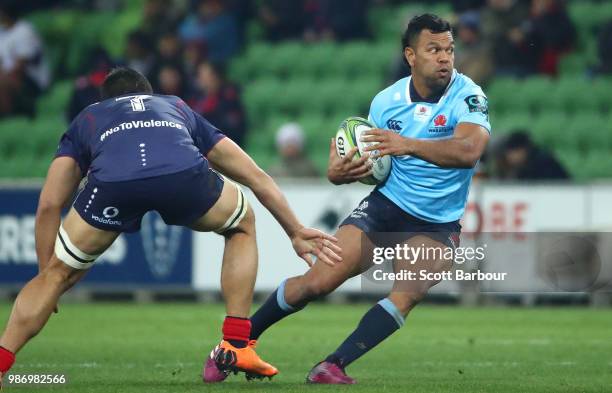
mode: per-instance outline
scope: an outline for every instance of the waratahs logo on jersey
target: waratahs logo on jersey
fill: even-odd
[[[441,134],[448,133],[452,132],[453,128],[447,125],[448,121],[447,117],[443,114],[439,114],[433,119],[433,123],[434,127],[432,129],[430,126],[429,131],[430,133],[434,133],[438,135]]]
[[[434,120],[434,125],[437,127],[441,127],[446,126],[447,120],[446,116],[442,114],[441,114],[437,116],[436,117]]]
[[[173,269],[177,261],[178,254],[180,247],[183,228],[178,226],[167,226],[157,212],[149,212],[142,218],[141,235],[146,259],[153,276],[159,279],[163,279],[171,275]]]

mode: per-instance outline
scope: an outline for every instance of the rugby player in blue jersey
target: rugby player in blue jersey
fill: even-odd
[[[259,358],[249,342],[251,324],[248,317],[257,270],[257,252],[253,212],[239,186],[226,178],[222,174],[250,188],[262,204],[271,212],[288,235],[297,254],[311,265],[313,256],[331,265],[341,260],[335,238],[314,229],[306,228],[296,218],[276,184],[247,154],[206,120],[192,110],[178,97],[153,94],[150,84],[145,77],[132,69],[118,68],[108,74],[102,86],[102,101],[86,108],[79,114],[62,137],[41,193],[36,219],[36,245],[40,271],[19,293],[6,328],[0,339],[0,381],[15,361],[15,354],[42,329],[57,306],[59,297],[82,278],[121,232],[138,232],[143,214],[156,209],[167,224],[186,226],[201,232],[213,231],[225,237],[221,283],[227,314],[222,328],[223,339],[214,352],[215,366],[227,372],[231,370],[244,371],[248,377],[274,376],[278,370]],[[61,212],[85,175],[88,181],[77,196],[65,219],[61,222]]]
[[[392,170],[386,181],[378,186],[341,224],[336,236],[343,251],[343,262],[332,267],[317,262],[306,274],[285,280],[252,317],[251,339],[256,341],[265,329],[287,316],[304,308],[310,301],[330,293],[348,279],[368,269],[373,261],[366,256],[372,245],[387,241],[384,233],[403,232],[400,244],[422,249],[445,250],[456,247],[461,228],[459,221],[463,214],[474,169],[488,142],[490,130],[486,97],[478,85],[454,69],[454,44],[450,24],[434,15],[425,14],[412,18],[402,38],[404,55],[412,71],[410,77],[402,79],[380,92],[372,101],[369,119],[378,128],[370,131],[365,140],[381,142],[375,148],[378,155],[392,155]],[[337,349],[310,371],[306,381],[313,383],[350,384],[356,381],[345,373],[345,368],[404,325],[406,316],[438,281],[420,279],[412,281],[394,282],[393,290],[364,315],[357,327]],[[329,180],[335,184],[350,183],[370,174],[364,157],[353,162],[354,150],[344,160],[337,157],[332,139],[328,172]],[[441,253],[431,252],[429,257],[419,259],[413,264],[394,264],[395,270],[424,270],[428,273],[446,272],[452,267],[452,257],[436,259]],[[217,374],[217,380],[222,380],[222,375]]]

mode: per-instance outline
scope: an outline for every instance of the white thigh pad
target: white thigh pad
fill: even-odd
[[[71,241],[67,233],[61,224],[59,230],[55,244],[55,255],[63,262],[74,269],[81,270],[87,270],[91,268],[96,260],[100,255],[92,255],[85,253],[77,248]]]
[[[237,227],[245,216],[247,212],[248,208],[248,202],[240,186],[233,182],[229,181],[229,183],[236,187],[238,192],[237,204],[234,211],[223,225],[214,231],[221,234],[222,233]],[[228,181],[227,177],[224,181]]]

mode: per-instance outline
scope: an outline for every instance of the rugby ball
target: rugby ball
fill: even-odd
[[[379,142],[361,142],[362,133],[376,127],[367,120],[359,117],[351,117],[344,120],[340,125],[335,138],[336,146],[336,150],[339,157],[345,157],[351,149],[357,146],[358,150],[354,156],[353,160],[359,159],[363,154],[366,147],[377,144]],[[369,158],[368,161],[372,168],[372,175],[359,180],[362,184],[375,185],[381,183],[387,178],[391,168],[391,156],[384,156],[375,159]],[[377,151],[373,151],[369,153],[374,153]]]

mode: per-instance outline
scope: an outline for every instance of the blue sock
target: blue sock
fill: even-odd
[[[335,363],[343,369],[377,345],[405,324],[404,323],[404,318],[394,304],[387,298],[380,301],[365,314],[357,327],[335,352],[326,358],[326,361]]]
[[[263,332],[272,325],[289,315],[302,309],[303,307],[290,306],[285,300],[284,294],[286,279],[280,285],[269,297],[266,301],[255,313],[250,319],[251,321],[251,334],[250,339],[258,339]]]

